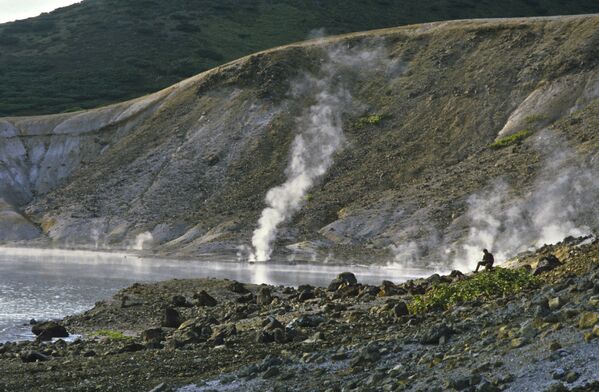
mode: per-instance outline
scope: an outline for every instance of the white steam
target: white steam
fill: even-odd
[[[344,141],[342,116],[348,109],[351,103],[351,96],[344,86],[341,79],[347,72],[370,71],[380,67],[383,51],[379,48],[367,50],[359,49],[348,49],[337,47],[327,53],[321,68],[320,76],[306,75],[292,86],[292,91],[295,98],[300,96],[311,97],[314,102],[296,121],[297,135],[292,144],[289,163],[286,170],[287,180],[281,185],[269,190],[265,199],[267,206],[262,213],[252,239],[253,250],[248,258],[252,261],[268,261],[273,251],[272,246],[277,234],[277,227],[300,209],[308,191],[320,177],[324,175],[333,163],[333,155],[342,145]]]
[[[487,189],[468,198],[465,218],[467,230],[464,237],[456,241],[458,227],[450,226],[442,237],[433,230],[428,230],[418,240],[406,241],[390,247],[395,256],[393,265],[406,267],[433,261],[438,268],[452,268],[464,271],[472,270],[482,258],[482,249],[487,249],[494,254],[496,262],[502,262],[522,252],[558,242],[569,236],[577,237],[591,234],[593,228],[599,228],[599,216],[595,213],[599,208],[599,156],[586,160],[567,147],[565,141],[545,130],[535,137],[535,148],[543,154],[544,161],[539,176],[529,191],[525,193],[511,185],[503,178],[496,179]]]
[[[469,208],[467,214],[471,224],[466,241],[455,249],[453,265],[456,268],[470,269],[481,256],[481,251],[484,247],[494,253],[497,260],[502,261],[514,256],[518,253],[561,241],[568,236],[576,237],[591,234],[590,226],[598,225],[596,213],[599,201],[599,172],[596,164],[576,162],[576,155],[548,133],[542,133],[537,140],[537,148],[547,152],[546,162],[532,191],[522,196],[516,196],[515,190],[502,180],[497,181],[489,191],[471,196],[468,201]]]
[[[144,249],[146,245],[151,244],[153,241],[153,237],[151,233],[146,231],[137,235],[134,242],[133,247],[134,250],[142,250]]]

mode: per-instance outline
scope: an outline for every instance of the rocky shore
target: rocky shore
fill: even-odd
[[[465,275],[459,271],[398,284],[384,280],[379,286],[361,285],[351,272],[340,274],[325,288],[304,285],[296,288],[244,284],[234,281],[206,279],[175,280],[150,284],[136,284],[117,293],[111,300],[98,302],[92,310],[54,322],[34,323],[37,341],[0,344],[0,391],[424,391],[599,391],[599,241],[592,239],[568,239],[563,242],[520,257],[493,271]],[[82,337],[69,341],[67,334],[78,334]]]

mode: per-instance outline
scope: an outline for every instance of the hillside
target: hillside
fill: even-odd
[[[6,240],[32,240],[39,245],[128,247],[151,234],[153,251],[187,256],[208,252],[236,252],[240,245],[250,245],[268,190],[292,178],[289,150],[296,151],[298,133],[318,151],[298,156],[310,165],[317,161],[326,174],[313,176],[314,186],[297,199],[298,210],[278,228],[275,256],[294,253],[301,258],[333,256],[366,262],[387,261],[445,264],[471,262],[482,247],[490,247],[499,258],[570,235],[583,235],[599,227],[597,218],[599,147],[599,16],[578,16],[572,17],[442,22],[388,29],[290,45],[249,56],[207,72],[155,94],[124,103],[90,111],[49,116],[0,118],[0,160],[1,194],[7,202],[0,223],[0,236]],[[306,132],[314,127],[333,132],[323,147],[319,138]],[[440,255],[430,250],[448,250]]]
[[[508,0],[500,2],[471,0],[379,1],[253,0],[177,0],[167,1],[145,0],[88,0],[32,19],[0,25],[0,116],[47,114],[94,107],[133,98],[161,89],[192,75],[257,51],[305,39],[316,29],[325,29],[330,35],[439,20],[490,17],[535,16],[599,12],[599,4],[593,0],[578,0],[565,2],[554,0]]]

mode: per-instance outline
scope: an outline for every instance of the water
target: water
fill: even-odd
[[[340,272],[347,270],[354,272],[360,282],[378,284],[385,279],[397,282],[424,275],[426,271],[418,270],[409,271],[380,267],[354,266],[336,266],[323,264],[249,263],[242,263],[223,257],[212,257],[201,260],[182,260],[143,258],[133,255],[82,251],[18,249],[13,248],[0,248],[0,341],[32,339],[29,323],[29,319],[43,320],[59,318],[91,308],[95,302],[112,296],[115,292],[136,282],[146,282],[178,278],[193,278],[208,277],[232,279],[247,283],[264,283],[277,285],[294,286],[301,284],[311,284],[317,286],[325,286]]]

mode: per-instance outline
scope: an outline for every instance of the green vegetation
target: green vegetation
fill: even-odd
[[[328,34],[335,34],[449,19],[591,13],[599,11],[599,3],[593,0],[576,0],[565,3],[557,0],[508,0],[501,2],[482,2],[475,0],[432,0],[408,5],[406,1],[381,0],[368,2],[361,0],[337,1],[259,0],[255,1],[221,0],[175,0],[169,1],[147,0],[88,0],[35,18],[0,25],[0,116],[40,114],[60,112],[73,108],[90,108],[139,96],[159,90],[185,78],[256,51],[305,39],[314,29],[324,28]]]
[[[90,336],[95,336],[106,337],[112,340],[128,340],[132,339],[132,337],[124,335],[121,331],[109,330],[97,330],[90,334]]]
[[[491,272],[485,271],[463,280],[448,284],[440,284],[421,296],[417,296],[408,306],[411,313],[417,314],[433,310],[443,310],[451,308],[454,305],[475,300],[481,300],[509,295],[519,292],[523,290],[535,287],[538,283],[537,279],[527,271],[522,269],[516,270],[500,268],[496,268]]]
[[[372,114],[358,119],[356,126],[359,128],[365,127],[363,126],[367,125],[377,125],[381,122],[382,118],[382,116],[377,114]]]
[[[539,114],[535,114],[533,115],[527,116],[524,120],[525,123],[531,125],[544,121],[547,119],[546,116]]]
[[[520,142],[533,133],[529,130],[522,130],[511,135],[501,138],[494,142],[489,145],[489,148],[494,149],[500,149]]]

